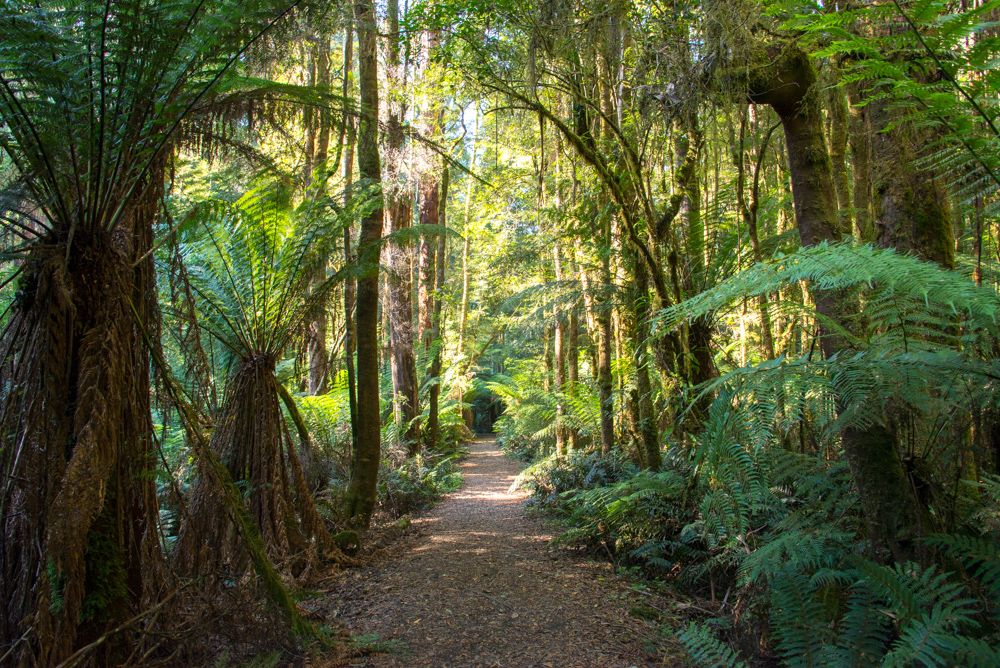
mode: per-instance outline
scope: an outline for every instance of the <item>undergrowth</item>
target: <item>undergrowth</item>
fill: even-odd
[[[766,360],[730,370],[688,394],[689,400],[713,399],[699,430],[666,450],[661,471],[640,470],[620,452],[574,451],[562,459],[551,455],[551,432],[538,424],[557,398],[509,391],[505,446],[514,453],[539,455],[519,480],[532,494],[532,502],[561,518],[566,528],[557,541],[586,549],[696,599],[687,627],[675,631],[696,665],[737,666],[774,662],[789,666],[1000,666],[1000,478],[967,466],[974,417],[994,413],[998,406],[994,351],[999,303],[993,290],[979,290],[964,278],[909,257],[865,247],[837,245],[814,248],[751,270],[661,314],[659,325],[670,328],[691,318],[708,316],[746,295],[777,290],[784,282],[806,280],[855,294],[862,309],[842,324],[855,347],[832,357]],[[871,540],[851,473],[841,448],[840,434],[847,423],[862,429],[886,425],[905,448],[910,479],[926,501],[929,517],[912,560],[898,562]]]

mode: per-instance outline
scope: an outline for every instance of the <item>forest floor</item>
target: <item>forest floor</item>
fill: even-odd
[[[550,546],[554,526],[525,512],[526,493],[510,488],[521,467],[501,454],[494,440],[481,438],[471,443],[469,456],[461,462],[464,486],[414,521],[412,528],[389,553],[361,568],[340,573],[320,599],[313,601],[312,611],[362,637],[364,650],[352,657],[314,665],[365,666],[393,666],[612,667],[682,665],[677,648],[635,610],[658,609],[655,597],[630,586],[626,580],[614,574],[611,567],[579,553]],[[665,651],[676,658],[664,658]]]

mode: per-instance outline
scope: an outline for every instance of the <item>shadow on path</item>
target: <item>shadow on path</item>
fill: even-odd
[[[643,637],[652,634],[648,626],[628,615],[629,588],[605,565],[549,549],[551,534],[543,522],[524,514],[525,493],[510,489],[520,467],[503,456],[491,438],[473,441],[470,455],[461,464],[464,486],[414,522],[418,532],[411,548],[392,561],[349,573],[332,589],[327,607],[355,633],[374,633],[395,647],[391,653],[369,656],[347,665],[368,666],[405,666],[600,667],[661,665],[643,653]]]

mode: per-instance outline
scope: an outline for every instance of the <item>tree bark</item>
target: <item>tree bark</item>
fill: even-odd
[[[600,333],[600,338],[598,356],[598,386],[600,405],[601,431],[601,448],[603,453],[609,453],[614,447],[614,407],[612,369],[611,369],[613,350],[612,314],[609,305],[599,309],[597,316]]]
[[[564,456],[566,452],[565,408],[562,397],[566,387],[566,324],[563,314],[556,309],[554,313],[553,334],[554,389],[556,403],[555,427],[556,447],[557,456]],[[562,279],[562,266],[561,255],[558,242],[555,242],[553,250],[553,260],[557,282]]]
[[[475,179],[471,173],[465,176],[466,184],[463,225],[462,232],[463,238],[462,261],[462,289],[459,322],[459,330],[457,352],[459,356],[464,356],[465,339],[467,324],[469,301],[469,269],[468,265],[470,246],[470,236],[471,208]],[[475,127],[468,171],[472,172],[475,168],[477,153],[479,126],[479,116],[477,110]]]
[[[327,337],[329,326],[328,303],[324,302],[317,305],[311,321],[307,324],[306,339],[306,348],[308,368],[308,393],[314,395],[323,394],[328,387],[329,373],[329,357],[327,347]],[[307,127],[309,142],[315,150],[313,165],[306,173],[306,186],[315,188],[320,192],[324,192],[327,178],[327,163],[331,131],[330,112],[324,109],[313,113],[311,122]],[[330,86],[330,71],[329,40],[326,35],[321,34],[313,53],[315,83],[323,87]],[[318,185],[314,183],[314,177],[319,177],[320,181]],[[319,275],[316,282],[324,280],[325,276]]]
[[[353,276],[347,276],[344,281],[343,300],[345,322],[344,345],[344,360],[348,384],[349,405],[351,422],[351,436],[352,452],[357,448],[357,376],[355,362],[357,331],[355,319],[355,309],[357,282]],[[355,153],[356,127],[353,118],[345,112],[343,124],[344,157],[342,171],[345,185],[344,196],[345,208],[349,208],[352,197]],[[353,66],[353,18],[352,16],[345,31],[344,52],[344,75],[342,93],[345,100],[352,94]],[[351,265],[355,259],[352,250],[352,225],[346,224],[343,233],[344,264]]]
[[[352,454],[351,476],[346,495],[346,514],[353,526],[367,529],[376,501],[376,489],[381,452],[380,429],[378,341],[379,247],[382,232],[383,206],[377,205],[362,221],[359,243],[359,259],[362,264],[362,271],[358,280],[356,306],[358,381],[357,388],[357,438]],[[374,186],[380,185],[381,175],[378,136],[379,100],[376,45],[377,29],[373,0],[356,0],[354,6],[358,37],[358,50],[360,94],[360,119],[358,137],[358,161],[360,176]]]
[[[659,470],[661,463],[658,428],[652,398],[652,385],[650,380],[648,347],[650,307],[649,294],[649,282],[645,267],[637,259],[633,257],[634,281],[633,307],[635,322],[633,330],[633,358],[636,374],[636,395],[635,399],[638,410],[638,430],[643,464],[651,470]]]
[[[435,269],[432,326],[432,334],[435,344],[432,351],[428,374],[431,379],[431,384],[428,391],[428,447],[434,448],[441,445],[440,433],[439,402],[440,398],[443,349],[442,296],[445,279],[447,236],[443,233],[436,236]],[[447,225],[446,213],[449,182],[449,169],[442,159],[442,172],[440,190],[440,203],[438,224],[443,228]]]
[[[0,481],[0,643],[13,665],[54,665],[156,601],[164,573],[157,529],[157,504],[152,471],[156,469],[150,406],[150,363],[144,328],[156,329],[157,313],[153,257],[146,255],[152,244],[152,228],[162,196],[163,170],[157,168],[132,202],[134,209],[113,231],[95,230],[81,220],[71,243],[36,246],[25,265],[24,298],[15,301],[0,349]],[[117,665],[126,655],[117,655],[134,637],[127,631],[104,646],[94,660]]]
[[[751,195],[748,202],[746,195],[746,170],[744,162],[744,155],[747,115],[744,110],[741,120],[739,152],[734,158],[738,168],[737,197],[743,220],[747,226],[754,262],[760,264],[764,259],[759,240],[758,212],[759,208],[759,188],[763,162],[772,135],[778,126],[771,126],[765,135],[758,150],[752,176]],[[770,295],[763,295],[757,300],[761,322],[761,341],[767,359],[776,359],[776,354],[770,312]]]
[[[416,419],[419,414],[418,383],[415,358],[411,275],[412,255],[412,241],[398,238],[388,244],[387,311],[394,414],[404,444],[412,454],[419,448],[419,426]],[[386,137],[388,153],[386,187],[389,232],[397,233],[411,228],[412,198],[409,186],[401,169],[404,143],[403,119],[405,114],[405,104],[390,101]],[[399,0],[389,0],[387,4],[388,40],[387,74],[391,85],[398,87],[405,85],[405,66],[400,59]]]
[[[834,84],[828,90],[830,121],[829,127],[831,166],[838,207],[838,223],[841,234],[848,235],[852,233],[853,225],[853,207],[846,155],[848,143],[849,107],[846,93],[842,87]]]
[[[568,334],[566,362],[567,378],[570,392],[576,392],[579,380],[579,319],[577,308],[573,308],[568,314],[567,323]],[[580,435],[577,429],[570,429],[568,435],[568,449],[573,450],[580,448]]]
[[[806,246],[839,239],[836,197],[829,154],[824,141],[822,121],[816,101],[816,72],[806,53],[791,46],[773,54],[775,59],[766,76],[759,76],[750,81],[748,98],[752,103],[769,105],[776,111],[784,127],[796,220],[802,244]],[[843,446],[874,543],[885,546],[898,561],[913,557],[915,539],[920,535],[920,503],[910,486],[891,435],[884,426],[877,425],[867,429],[846,426],[841,433]],[[817,290],[814,294],[818,314],[836,321],[846,306],[838,294]],[[822,351],[829,358],[844,347],[843,342],[820,326]]]
[[[872,165],[871,126],[866,108],[859,106],[857,86],[853,85],[848,89],[849,109],[849,142],[853,166],[853,189],[855,233],[862,242],[873,242],[875,237],[872,219],[872,203],[873,199],[872,184],[873,180]]]
[[[875,234],[878,245],[912,253],[947,268],[954,268],[954,244],[950,203],[947,190],[936,176],[918,168],[918,161],[930,140],[926,130],[919,129],[900,117],[900,112],[890,109],[888,102],[880,99],[868,104],[872,129],[871,142],[874,165],[878,167],[875,171]]]

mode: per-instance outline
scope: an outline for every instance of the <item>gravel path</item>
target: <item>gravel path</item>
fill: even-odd
[[[664,665],[644,653],[644,640],[655,632],[628,612],[635,595],[606,565],[550,548],[551,530],[540,520],[527,516],[522,505],[526,494],[509,489],[520,467],[503,456],[493,440],[481,439],[471,444],[471,454],[462,462],[463,488],[414,521],[415,530],[402,553],[387,562],[346,573],[330,591],[325,606],[327,615],[341,619],[354,634],[376,634],[388,651],[355,658],[347,666],[389,666],[616,667]]]

